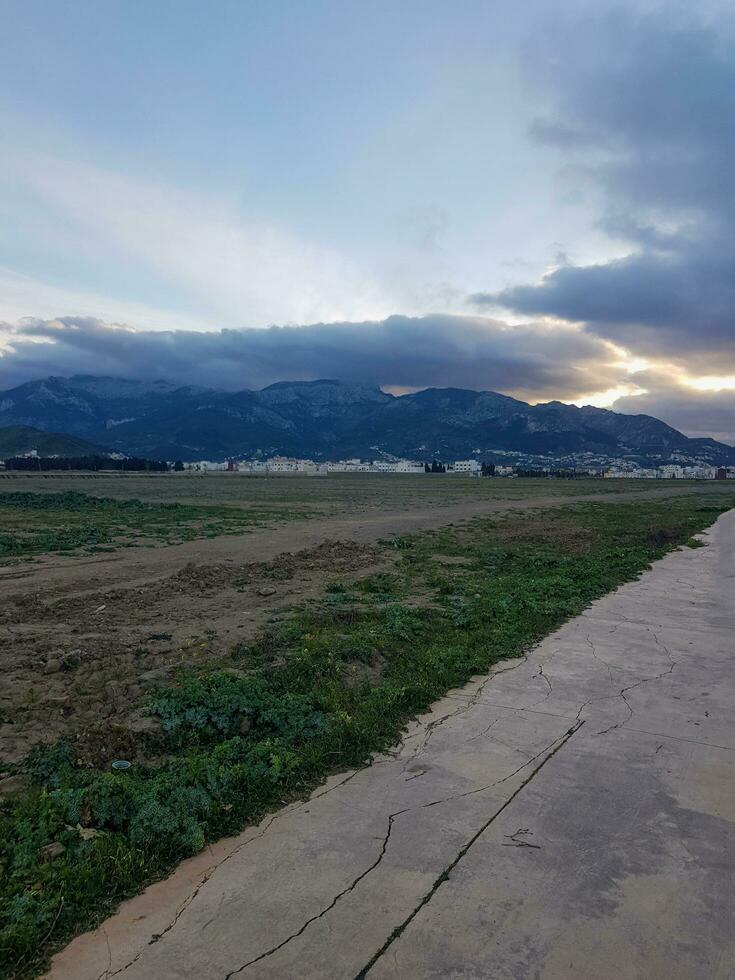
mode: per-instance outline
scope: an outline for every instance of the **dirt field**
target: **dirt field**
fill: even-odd
[[[0,567],[0,651],[3,682],[0,692],[0,764],[19,760],[35,742],[73,733],[84,740],[90,731],[88,754],[92,764],[134,749],[134,733],[147,722],[136,715],[136,706],[150,688],[171,678],[179,667],[228,663],[229,652],[290,607],[324,591],[325,585],[348,573],[374,574],[392,560],[375,542],[408,532],[462,521],[492,512],[523,511],[591,498],[614,501],[652,498],[681,493],[719,494],[719,486],[605,481],[492,480],[364,475],[355,477],[253,479],[236,475],[6,475],[0,480],[0,493],[66,493],[70,490],[112,499],[240,509],[260,515],[238,533],[204,537],[178,544],[145,547],[113,546],[102,553],[40,555]]]

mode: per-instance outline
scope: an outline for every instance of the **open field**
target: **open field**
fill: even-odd
[[[45,554],[88,555],[128,547],[149,547],[242,533],[248,529],[312,517],[331,517],[348,514],[485,501],[528,500],[538,496],[565,496],[574,492],[618,492],[633,488],[585,480],[582,485],[541,481],[517,487],[513,481],[483,481],[464,478],[424,479],[420,477],[335,475],[327,478],[287,477],[247,477],[236,474],[55,474],[5,473],[0,478],[0,564]]]
[[[110,536],[111,553],[42,556],[4,568],[0,582],[3,689],[0,704],[0,763],[28,788],[5,803],[0,819],[1,961],[9,975],[34,972],[50,949],[201,847],[307,790],[334,769],[359,764],[396,741],[405,722],[446,691],[503,658],[517,656],[552,629],[714,521],[735,496],[728,484],[665,485],[624,481],[492,481],[412,477],[280,478],[20,475],[0,484],[0,493],[82,493],[117,501],[139,500],[159,513],[181,513],[166,506],[225,509],[220,535],[170,544],[176,521],[155,533],[157,548],[131,548],[125,535]],[[117,776],[108,770],[112,758],[132,760],[133,771]],[[266,510],[268,516],[242,522],[234,535],[230,510],[251,517]],[[52,743],[24,766],[21,761],[35,742]],[[64,847],[53,860],[44,849],[51,843]],[[80,501],[94,515],[100,508]]]
[[[244,552],[255,561],[279,553],[262,543],[275,541],[282,551],[300,548],[328,536],[371,539],[392,523],[397,533],[447,520],[461,519],[515,505],[520,508],[605,496],[665,496],[687,492],[721,493],[721,486],[684,481],[608,480],[487,480],[450,476],[353,475],[248,477],[237,474],[0,473],[0,579],[31,579],[37,571],[44,590],[89,577],[114,582],[136,569],[155,576],[193,560],[241,560]],[[241,535],[260,528],[272,533],[243,539]],[[156,551],[144,556],[134,550],[142,546]],[[104,553],[115,553],[111,561],[104,561]],[[167,548],[186,541],[190,546]],[[6,573],[2,565],[14,566]]]
[[[62,493],[72,491],[125,500],[136,499],[149,504],[178,504],[251,508],[266,507],[282,513],[311,508],[324,515],[336,515],[357,507],[366,510],[460,503],[469,500],[502,501],[574,495],[582,493],[627,493],[661,486],[661,481],[628,479],[608,480],[587,478],[571,480],[529,479],[481,479],[450,474],[332,474],[325,476],[304,476],[297,474],[257,476],[224,472],[168,474],[59,472],[38,473],[4,472],[0,474],[0,492],[35,492]],[[676,481],[678,486],[693,485],[690,481]]]
[[[382,477],[240,479],[236,476],[179,477],[126,475],[86,476],[16,477],[0,485],[1,534],[33,535],[37,549],[84,526],[90,534],[110,539],[106,546],[79,546],[69,555],[35,553],[29,561],[15,560],[0,570],[0,635],[5,683],[0,694],[0,761],[17,762],[38,739],[50,740],[102,720],[102,738],[98,739],[93,761],[100,763],[125,748],[109,735],[110,725],[123,726],[149,687],[171,677],[180,666],[219,664],[235,645],[251,642],[272,618],[282,616],[292,605],[319,598],[331,576],[344,571],[371,573],[392,563],[392,555],[375,546],[380,540],[511,509],[519,517],[527,510],[600,495],[608,503],[676,492],[719,499],[724,490],[718,485],[642,486],[635,481],[493,481],[390,476]],[[120,519],[118,507],[130,509],[125,519],[146,531],[148,547],[139,547],[111,523]],[[7,498],[51,502],[51,508],[2,506]],[[76,508],[54,506],[57,496],[71,494]],[[258,525],[254,515],[266,509],[270,517]],[[191,514],[210,514],[198,525]],[[166,541],[188,537],[194,538],[173,546]],[[207,538],[196,535],[204,526],[211,529]],[[7,528],[24,519],[19,532]],[[202,502],[205,488],[213,503]],[[161,500],[167,487],[172,499]]]

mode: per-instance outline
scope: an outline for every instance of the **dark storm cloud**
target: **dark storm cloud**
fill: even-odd
[[[650,357],[665,355],[681,361],[694,373],[718,373],[735,368],[735,261],[719,254],[696,254],[693,249],[685,254],[664,255],[649,251],[604,264],[581,267],[563,267],[546,277],[541,286],[522,286],[504,291],[491,300],[528,315],[553,315],[567,320],[585,322],[590,330]],[[479,297],[477,302],[488,302],[490,297]]]
[[[647,372],[636,376],[636,382],[647,389],[646,394],[619,398],[611,407],[616,411],[633,414],[648,414],[665,420],[679,430],[692,437],[711,437],[735,446],[735,390],[699,391],[683,384],[678,384],[663,372]]]
[[[0,386],[6,388],[23,381],[54,374],[90,373],[137,378],[162,378],[175,382],[236,389],[261,387],[276,381],[328,377],[395,387],[460,386],[550,395],[587,393],[617,382],[621,376],[603,342],[571,328],[552,329],[531,324],[515,328],[489,318],[437,315],[418,318],[392,316],[383,321],[205,332],[136,331],[90,318],[63,317],[56,320],[29,320],[10,328],[10,347],[0,359]]]
[[[502,306],[527,315],[545,314],[587,324],[588,329],[648,355],[674,357],[692,368],[722,373],[735,370],[735,198],[732,185],[735,168],[735,45],[725,32],[735,27],[735,17],[718,28],[686,22],[671,12],[638,18],[618,12],[568,30],[550,31],[533,51],[535,79],[552,98],[549,113],[532,126],[532,137],[563,150],[566,163],[577,160],[573,173],[580,187],[603,193],[600,225],[612,238],[626,240],[631,250],[627,257],[597,265],[567,265],[547,275],[541,283],[474,295],[470,300],[479,307]]]

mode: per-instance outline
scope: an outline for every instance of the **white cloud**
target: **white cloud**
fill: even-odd
[[[118,260],[134,279],[136,265],[158,277],[177,298],[189,297],[199,319],[209,317],[214,326],[262,326],[275,322],[313,322],[319,320],[381,318],[400,304],[372,274],[318,243],[318,235],[308,242],[257,217],[257,209],[223,197],[208,196],[39,155],[5,159],[4,167],[41,208],[38,231],[57,247],[63,242],[94,276],[94,259]],[[97,307],[97,314],[113,305],[107,300]],[[39,308],[24,313],[39,316]]]
[[[0,268],[0,322],[13,323],[30,316],[52,320],[60,308],[72,315],[79,316],[99,316],[109,322],[124,322],[146,329],[181,329],[204,330],[214,326],[211,321],[185,313],[180,313],[99,294],[93,291],[87,292],[52,284],[5,269]],[[3,347],[3,331],[0,323],[0,347]]]

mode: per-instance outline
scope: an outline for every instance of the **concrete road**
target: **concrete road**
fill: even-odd
[[[238,838],[221,842],[124,907],[98,931],[79,938],[55,959],[50,976],[57,980],[163,980],[325,978],[581,978],[637,978],[675,980],[735,977],[735,512],[730,512],[706,534],[707,548],[677,551],[546,639],[527,657],[452,693],[412,727],[395,756],[380,757],[368,768],[333,778],[306,803],[290,806]]]

